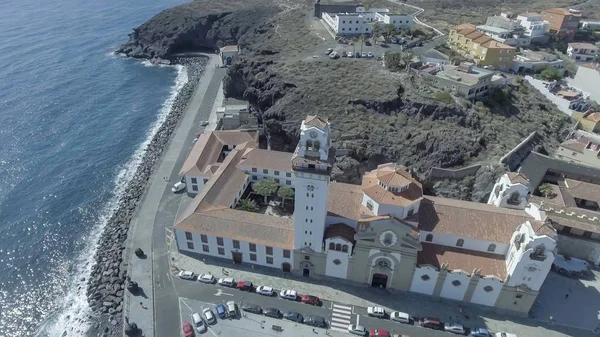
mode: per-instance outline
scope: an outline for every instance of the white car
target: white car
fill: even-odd
[[[294,290],[284,290],[280,292],[280,297],[284,299],[291,300],[296,300],[298,295],[297,296],[297,292]]]
[[[229,301],[226,303],[227,313],[228,317],[236,317],[237,315],[237,311],[236,306],[234,301]]]
[[[173,191],[171,192],[177,193],[182,191],[186,188],[186,184],[182,182],[178,182],[174,184],[171,190]]]
[[[260,286],[256,288],[256,293],[261,295],[268,296],[272,296],[273,294],[273,288],[268,286]]]
[[[410,315],[406,313],[395,311],[397,312],[392,312],[390,315],[390,319],[394,321],[407,324],[410,323]]]
[[[196,276],[193,272],[189,271],[188,271],[183,270],[179,272],[178,277],[182,279],[189,280],[194,280]]]
[[[348,332],[351,332],[349,333],[361,336],[365,336],[367,332],[365,327],[360,325],[356,325],[350,324],[348,327]]]
[[[511,333],[501,332],[497,332],[495,335],[495,337],[517,337],[517,335]]]
[[[368,52],[367,54],[368,58],[373,58],[374,56],[375,55],[371,52]]]
[[[374,317],[381,318],[385,317],[385,310],[381,307],[368,307],[367,310],[368,315]]]
[[[208,324],[213,324],[216,322],[216,318],[210,308],[206,308],[204,309],[203,310],[203,314],[204,318]]]
[[[233,278],[221,278],[218,280],[218,284],[222,286],[231,287],[233,287],[235,282]]]
[[[461,324],[451,323],[446,323],[444,326],[445,331],[457,334],[464,335],[465,331],[463,326]]]
[[[202,274],[198,276],[198,281],[203,283],[212,284],[215,282],[215,277],[211,274]]]
[[[198,313],[193,313],[192,318],[194,325],[195,328],[198,333],[202,333],[207,331],[207,327],[205,323],[201,317]]]

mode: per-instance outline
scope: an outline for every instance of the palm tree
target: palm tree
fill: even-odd
[[[277,193],[280,198],[282,198],[282,207],[285,202],[286,199],[293,198],[295,193],[294,192],[292,188],[283,186],[285,187],[283,187],[279,188]]]
[[[249,199],[244,199],[242,200],[241,200],[237,209],[240,210],[252,212],[256,212],[254,211],[258,210],[258,206],[255,200]]]
[[[396,35],[397,31],[396,27],[392,24],[385,24],[383,28],[384,34],[384,36],[387,42],[392,36]]]
[[[360,52],[362,56],[364,41],[365,41],[365,37],[364,34],[361,34],[359,38],[361,43],[361,47]]]
[[[376,22],[375,22],[371,24],[372,26],[372,30],[373,40],[376,41],[378,37],[381,33],[381,26]]]
[[[547,198],[551,196],[553,192],[552,186],[548,183],[541,184],[538,188],[539,191],[542,196]]]
[[[264,197],[264,203],[267,204],[267,197],[268,197],[274,194],[277,190],[279,186],[273,179],[262,179],[252,184],[252,187],[253,191],[260,195]]]

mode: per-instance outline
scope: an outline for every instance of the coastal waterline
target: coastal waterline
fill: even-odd
[[[144,67],[140,62],[113,56],[112,52],[131,30],[162,9],[182,1],[135,1],[125,4],[115,1],[92,3],[73,1],[42,3],[26,1],[2,6],[5,19],[0,26],[0,39],[6,43],[0,48],[1,75],[4,80],[0,84],[0,218],[0,336],[34,336],[36,329],[41,336],[60,336],[65,330],[69,336],[80,336],[89,312],[85,295],[86,270],[91,266],[91,255],[103,226],[126,183],[132,176],[141,159],[143,148],[166,115],[178,89],[185,80],[185,73],[172,67]]]

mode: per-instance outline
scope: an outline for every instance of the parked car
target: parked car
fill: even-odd
[[[355,58],[361,58],[361,53],[360,52],[356,52],[355,54]]]
[[[211,274],[202,274],[198,276],[198,281],[204,283],[208,284],[212,284],[215,282],[216,278]]]
[[[353,52],[348,52],[347,55],[347,57],[351,58],[355,56],[354,55]]]
[[[394,321],[407,324],[410,323],[411,318],[409,314],[402,312],[395,311],[397,312],[392,312],[390,315],[390,319]]]
[[[218,304],[215,309],[219,318],[225,318],[226,316],[226,310],[223,304]]]
[[[182,326],[183,334],[184,332],[184,337],[192,337],[195,335],[192,326],[189,322],[184,322]]]
[[[284,290],[280,292],[280,297],[284,299],[291,300],[296,300],[298,295],[296,291],[294,290]]]
[[[369,337],[391,337],[389,331],[380,329],[371,329],[369,333]]]
[[[196,331],[199,333],[203,333],[207,331],[207,327],[204,321],[200,315],[201,314],[195,313],[192,314],[192,318]]]
[[[362,52],[361,57],[366,58],[368,57],[368,54],[366,52]]]
[[[210,308],[204,308],[203,311],[203,316],[205,320],[208,324],[212,324],[216,323],[216,318],[214,315],[214,314]]]
[[[201,126],[205,126],[209,124],[209,122],[207,121],[201,121],[200,124]]]
[[[340,57],[338,53],[335,51],[330,54],[329,55],[330,58],[332,59],[336,59]]]
[[[321,303],[320,299],[318,297],[309,295],[303,295],[301,301],[304,303],[314,305],[320,305]]]
[[[242,310],[253,313],[258,314],[262,314],[262,308],[255,304],[247,303],[242,306]]]
[[[179,272],[178,277],[182,279],[189,280],[195,280],[196,276],[193,272],[189,271],[188,271],[183,270]]]
[[[178,182],[174,184],[171,190],[172,190],[173,193],[177,193],[182,191],[186,188],[186,184],[182,182]]]
[[[237,315],[237,310],[236,305],[234,301],[228,301],[226,304],[227,316],[230,317],[236,317]]]
[[[429,328],[431,329],[442,330],[443,327],[441,322],[438,318],[428,317],[424,317],[419,320],[419,325],[423,327]]]
[[[376,306],[377,307],[368,307],[367,310],[367,314],[370,316],[380,318],[384,318],[385,316],[385,312],[384,308]]]
[[[517,335],[511,333],[501,332],[497,332],[495,335],[495,337],[517,337]]]
[[[317,327],[321,327],[323,328],[327,327],[327,325],[324,317],[318,316],[310,315],[312,316],[305,316],[303,321],[304,323],[305,324]]]
[[[267,308],[263,310],[263,314],[266,316],[274,318],[281,318],[282,316],[282,314],[278,309],[274,308]]]
[[[260,286],[256,288],[256,293],[266,296],[272,296],[273,294],[273,288],[268,286]]]
[[[368,58],[373,58],[374,56],[375,55],[371,52],[368,52],[367,55]]]
[[[484,328],[472,328],[470,331],[470,332],[469,336],[474,337],[489,337],[490,335],[489,330]]]
[[[345,57],[349,56],[347,55],[349,54],[345,51],[342,51],[342,55],[340,56]]]
[[[221,278],[218,280],[218,284],[222,286],[228,287],[232,287],[236,284],[233,278]]]
[[[351,324],[348,327],[348,332],[355,335],[361,336],[365,336],[367,333],[366,329],[364,326]]]
[[[365,43],[366,46],[372,46],[372,43],[368,40],[366,40]]]
[[[283,318],[289,320],[299,323],[302,323],[303,321],[303,316],[300,314],[296,312],[286,312],[283,314]]]
[[[462,335],[466,334],[465,333],[465,330],[463,326],[460,324],[452,323],[448,323],[444,325],[444,331]]]
[[[252,282],[248,281],[239,281],[237,284],[237,289],[244,291],[252,291],[254,288]]]
[[[328,48],[325,53],[325,55],[328,55],[332,53],[333,52],[333,48]]]

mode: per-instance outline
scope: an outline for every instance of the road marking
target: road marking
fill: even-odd
[[[342,309],[351,310],[352,308],[353,307],[340,305],[339,304],[335,304],[335,307],[338,308]]]
[[[334,312],[333,314],[332,312],[332,318],[334,317],[338,317],[348,319],[348,320],[352,318],[351,317],[350,315],[342,314]]]
[[[225,295],[230,296],[235,296],[232,294],[230,294],[222,292],[222,291],[223,290],[219,289],[216,291],[218,292],[213,295],[218,296]]]
[[[336,329],[341,330],[345,332],[346,332],[349,325],[350,324],[345,324],[334,322],[332,322],[330,323],[331,329]]]
[[[356,318],[356,325],[358,326],[359,325],[359,321],[360,315],[357,315]]]
[[[190,311],[192,313],[195,311],[188,305],[187,304],[183,299],[180,299],[180,303],[183,303]]]
[[[348,315],[352,313],[348,310],[340,309],[334,307],[332,310],[334,313],[339,313],[348,314]]]

